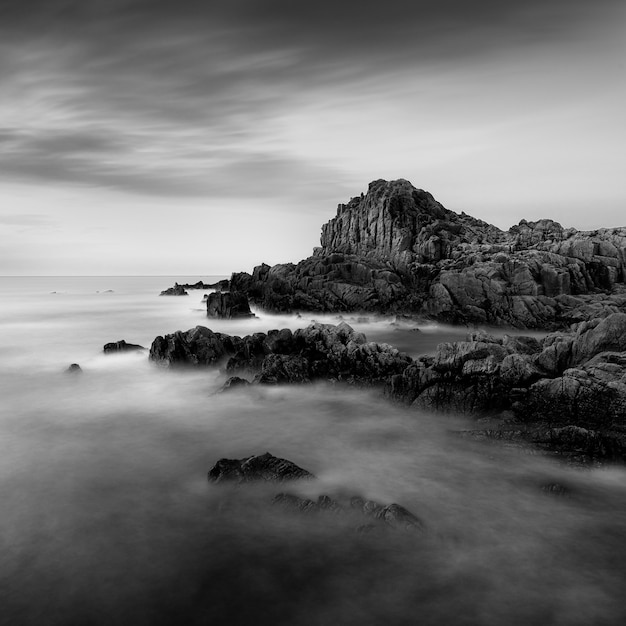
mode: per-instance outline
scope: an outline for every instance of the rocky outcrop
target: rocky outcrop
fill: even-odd
[[[355,496],[348,498],[336,499],[326,495],[321,495],[315,500],[289,493],[279,493],[274,497],[273,504],[278,505],[288,510],[303,513],[321,513],[330,512],[334,514],[343,513],[358,512],[366,518],[369,523],[357,527],[358,532],[369,532],[378,528],[383,527],[423,532],[425,528],[424,523],[412,513],[405,508],[395,503],[384,505],[374,501]]]
[[[490,416],[506,418],[516,424],[539,425],[543,431],[550,430],[549,441],[555,447],[568,431],[558,430],[566,427],[582,429],[588,439],[588,431],[601,431],[601,437],[622,441],[621,433],[626,432],[626,314],[616,313],[604,319],[578,323],[567,333],[552,333],[542,338],[505,336],[499,339],[483,333],[472,333],[465,342],[440,343],[434,355],[417,359],[406,368],[402,374],[391,377],[386,392],[393,398],[406,402],[416,409],[434,412],[450,412],[478,417]],[[592,441],[587,441],[585,448],[603,450]],[[618,456],[612,442],[610,456]],[[561,446],[570,445],[563,439]]]
[[[382,384],[392,375],[401,373],[412,360],[407,356],[389,345],[368,342],[363,334],[356,332],[346,323],[336,325],[314,323],[294,332],[288,329],[277,330],[240,337],[217,333],[200,326],[185,332],[179,332],[155,338],[150,350],[150,359],[160,365],[169,367],[190,366],[224,365],[226,372],[232,376],[238,376],[244,374],[254,376],[254,382],[262,384],[301,383],[324,379],[365,385]]]
[[[124,340],[120,340],[116,342],[111,342],[104,345],[103,350],[104,353],[109,353],[130,352],[134,351],[145,350],[143,346],[136,344],[128,343]]]
[[[190,283],[184,283],[179,286],[185,289],[189,289],[206,290],[213,289],[217,291],[225,291],[229,289],[229,279],[224,279],[213,283],[205,283],[202,281],[198,281],[192,284]]]
[[[208,482],[217,483],[231,481],[239,483],[262,481],[280,482],[315,478],[311,473],[288,460],[276,457],[267,452],[265,454],[247,457],[240,460],[222,458],[214,465],[208,473]]]
[[[289,493],[279,493],[273,497],[272,504],[291,512],[304,513],[357,513],[368,518],[368,524],[361,525],[356,529],[361,532],[367,532],[382,527],[415,531],[424,531],[425,527],[422,521],[405,508],[395,503],[385,505],[356,496],[350,497],[332,498],[327,495],[321,495],[315,500]],[[281,483],[314,479],[315,475],[288,460],[276,457],[267,452],[261,455],[256,455],[240,459],[221,458],[208,473],[208,482],[213,483],[232,483],[239,485],[250,483]]]
[[[183,286],[177,283],[172,287],[168,288],[165,290],[161,291],[160,296],[187,296],[188,294]]]
[[[246,293],[254,304],[271,311],[366,311],[411,313],[448,322],[508,325],[521,328],[558,327],[626,309],[624,282],[626,271],[626,228],[604,229],[588,232],[566,229],[552,220],[523,221],[506,232],[462,213],[458,214],[446,209],[427,192],[415,188],[406,180],[387,181],[379,180],[370,183],[368,192],[339,206],[336,217],[322,227],[321,245],[312,256],[296,264],[260,265],[250,273],[232,274],[231,288]]]
[[[149,359],[159,365],[165,367],[203,366],[214,365],[237,352],[242,347],[242,338],[234,337],[220,333],[216,333],[205,327],[198,326],[185,332],[180,331],[164,336],[159,336],[153,341],[149,353]]]
[[[207,317],[226,319],[243,318],[255,317],[250,310],[247,296],[243,293],[231,291],[229,292],[217,291],[207,295]]]

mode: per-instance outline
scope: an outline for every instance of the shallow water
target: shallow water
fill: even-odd
[[[195,282],[196,277],[129,279],[3,279],[0,368],[2,403],[0,418],[0,586],[3,624],[354,624],[622,624],[626,618],[623,590],[626,579],[626,475],[622,469],[579,471],[556,465],[540,457],[460,439],[452,432],[466,423],[419,414],[391,405],[373,393],[331,385],[267,388],[213,395],[224,379],[217,370],[170,372],[151,366],[145,354],[103,355],[102,344],[120,339],[148,346],[156,335],[201,324],[240,335],[277,327],[298,328],[309,321],[289,316],[234,322],[207,323],[199,291],[185,298],[159,298],[157,294],[176,280]],[[312,497],[322,494],[356,494],[387,504],[396,501],[420,517],[427,528],[423,534],[394,531],[358,534],[353,516],[288,514],[268,504],[280,487],[231,488],[207,483],[206,473],[220,457],[238,458],[267,451],[291,460],[314,473],[317,480],[288,490]],[[430,350],[432,342],[466,334],[464,330],[433,327],[417,332],[390,326],[391,320],[346,319],[370,338],[400,337],[413,355]],[[571,487],[570,498],[547,496],[540,486],[555,481]],[[63,372],[71,362],[80,362],[84,374],[70,377]]]

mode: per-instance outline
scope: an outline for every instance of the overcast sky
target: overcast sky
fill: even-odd
[[[626,225],[626,69],[626,4],[621,0],[316,0],[0,0],[0,274],[226,274],[264,262],[298,261],[319,243],[320,226],[334,216],[337,204],[363,192],[374,178],[406,178],[456,212],[464,211],[506,229],[522,219],[549,217],[581,229]]]

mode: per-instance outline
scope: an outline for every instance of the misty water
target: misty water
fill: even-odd
[[[0,594],[1,624],[369,624],[623,624],[626,619],[626,478],[623,468],[579,469],[566,467],[537,454],[467,441],[455,434],[470,422],[428,415],[390,404],[377,393],[330,384],[264,388],[215,394],[225,378],[218,370],[170,371],[151,365],[145,352],[104,356],[102,345],[121,339],[148,347],[155,336],[200,325],[238,335],[309,324],[309,317],[259,315],[254,321],[207,321],[201,290],[184,297],[158,297],[159,291],[173,284],[175,278],[90,278],[2,278],[0,334]],[[268,451],[314,472],[318,479],[287,490],[304,495],[359,495],[386,504],[397,502],[419,516],[427,529],[422,533],[393,530],[358,534],[351,515],[289,513],[270,504],[274,494],[287,488],[261,484],[235,488],[207,483],[207,471],[221,457],[239,458]],[[433,350],[437,342],[466,336],[466,330],[431,326],[415,332],[411,324],[392,326],[393,320],[346,316],[347,322],[373,340],[389,342],[416,356]],[[571,497],[552,497],[540,488],[555,481],[570,488]],[[69,363],[80,363],[83,375],[65,375]],[[337,322],[339,318],[316,316],[317,321]]]

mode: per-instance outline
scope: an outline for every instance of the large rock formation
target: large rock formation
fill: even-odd
[[[615,313],[605,318],[577,324],[567,333],[552,333],[543,338],[505,336],[498,339],[482,332],[470,334],[465,342],[441,343],[433,355],[416,359],[401,374],[390,378],[386,393],[420,410],[470,415],[476,417],[494,416],[514,425],[513,432],[524,426],[533,442],[556,447],[583,446],[590,449],[585,453],[626,460],[626,313]]]
[[[226,319],[255,317],[250,310],[248,300],[245,294],[233,291],[228,292],[217,291],[207,295],[207,316],[209,317]]]
[[[387,181],[378,180],[370,183],[368,192],[338,207],[337,216],[322,227],[321,245],[312,256],[297,264],[259,265],[251,273],[232,274],[231,288],[246,293],[254,303],[268,310],[358,311],[405,312],[451,322],[502,324],[525,328],[553,327],[593,318],[601,311],[615,312],[626,308],[626,295],[623,287],[626,265],[626,228],[603,229],[587,232],[564,228],[553,220],[523,221],[506,232],[472,217],[447,210],[428,193],[415,188],[406,180]]]
[[[156,337],[150,349],[150,359],[158,364],[166,367],[224,365],[227,372],[232,375],[245,374],[255,376],[255,382],[267,384],[309,382],[322,379],[369,385],[385,382],[389,376],[401,373],[413,360],[389,345],[368,342],[363,334],[356,332],[346,323],[336,325],[314,323],[303,329],[299,329],[294,332],[288,329],[277,330],[240,337],[217,333],[200,326],[185,332],[179,331],[170,335]]]

